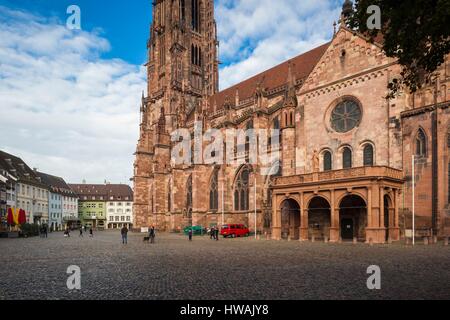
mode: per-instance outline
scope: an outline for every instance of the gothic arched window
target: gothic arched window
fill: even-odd
[[[363,152],[363,162],[364,166],[373,166],[374,164],[374,150],[372,145],[368,144],[364,147]]]
[[[423,130],[421,129],[419,129],[416,140],[416,155],[420,157],[422,157],[426,156],[427,153],[427,149],[426,136]]]
[[[212,178],[210,184],[210,210],[218,210],[219,205],[218,204],[219,200],[218,189],[218,170],[215,170],[212,176]]]
[[[345,147],[343,150],[343,167],[344,169],[351,168],[352,166],[352,152],[350,148],[349,147]]]
[[[249,210],[249,180],[250,172],[248,167],[244,167],[240,172],[237,178],[235,183],[234,194],[234,207],[236,211],[244,211]]]
[[[332,170],[332,155],[330,151],[325,151],[323,154],[323,169],[324,171],[328,171]]]
[[[199,32],[200,30],[200,16],[199,12],[200,12],[199,4],[199,0],[192,0],[192,26],[193,30]]]
[[[192,179],[192,175],[190,175],[187,182],[186,191],[186,207],[188,208],[192,208],[193,202],[193,194]]]

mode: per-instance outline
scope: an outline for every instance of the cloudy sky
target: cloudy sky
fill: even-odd
[[[128,183],[132,173],[133,156],[138,136],[139,108],[141,93],[145,88],[145,71],[142,66],[146,58],[146,43],[151,15],[150,0],[125,1],[121,0],[0,0],[0,149],[22,157],[29,165],[45,172],[61,176],[71,183],[78,183],[85,179],[90,183],[101,183],[105,180],[115,183]],[[343,0],[217,0],[216,5],[216,17],[219,31],[221,68],[220,74],[221,88],[225,88],[328,41],[332,35],[332,22],[338,18]],[[81,9],[81,31],[67,29],[65,25],[67,6],[77,4]]]

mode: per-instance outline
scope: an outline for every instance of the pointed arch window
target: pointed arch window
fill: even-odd
[[[423,157],[425,157],[427,153],[427,149],[426,136],[423,130],[421,129],[419,129],[416,139],[416,156]]]
[[[344,147],[343,152],[343,168],[345,169],[352,168],[352,152],[350,148],[348,147]]]
[[[237,178],[235,183],[234,194],[234,207],[236,211],[244,211],[249,210],[249,182],[250,172],[248,167],[244,167],[239,174]]]
[[[324,171],[328,171],[332,170],[332,155],[330,151],[325,151],[323,154],[323,169]]]
[[[200,23],[199,4],[199,0],[192,0],[192,26],[193,30],[199,32],[200,30]]]
[[[374,150],[372,145],[368,144],[364,147],[363,152],[363,162],[364,166],[373,166],[374,164]]]
[[[219,205],[218,204],[219,200],[218,191],[218,170],[215,170],[212,176],[211,182],[210,185],[210,210],[218,210]]]
[[[186,207],[188,208],[192,208],[193,202],[193,196],[192,179],[192,175],[190,175],[187,182],[186,193],[187,191],[186,198]]]

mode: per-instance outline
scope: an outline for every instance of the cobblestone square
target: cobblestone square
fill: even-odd
[[[401,244],[368,246],[364,244],[335,244],[256,240],[251,238],[211,240],[207,237],[195,237],[193,242],[189,242],[185,236],[173,234],[158,234],[156,245],[144,243],[142,234],[129,234],[128,245],[123,245],[118,231],[95,232],[94,238],[78,238],[78,232],[73,232],[70,238],[64,238],[62,233],[51,233],[48,239],[35,238],[25,239],[0,239],[0,299],[86,299],[90,300],[111,299],[117,300],[140,299],[152,300],[169,299],[378,299],[450,299],[450,250],[442,244],[427,246],[420,244],[413,248]],[[66,272],[70,264],[81,267],[81,290],[70,291],[65,284],[69,276]],[[369,265],[378,265],[381,269],[381,290],[368,290],[366,284]]]

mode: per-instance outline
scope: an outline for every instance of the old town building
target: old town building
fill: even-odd
[[[27,222],[33,224],[48,224],[48,187],[42,182],[40,177],[36,174],[36,170],[31,169],[21,158],[15,156],[2,151],[0,151],[0,167],[14,177],[17,177],[17,181],[15,181],[14,194],[10,195],[15,198],[15,204],[16,209],[21,209],[25,210]]]
[[[398,240],[412,228],[413,179],[415,183],[415,217],[417,233],[445,235],[450,232],[449,204],[450,200],[450,107],[449,96],[450,64],[449,59],[435,72],[423,89],[413,94],[405,89],[394,99],[386,99],[389,82],[400,76],[401,66],[383,53],[380,38],[373,42],[341,24],[329,42],[218,93],[216,26],[213,1],[186,0],[168,1],[160,0],[153,3],[154,18],[149,42],[148,81],[148,95],[142,98],[140,136],[136,152],[134,183],[134,215],[136,228],[155,225],[162,230],[177,231],[188,225],[208,225],[234,222],[248,224],[252,231],[270,234],[273,239],[327,239],[334,241],[349,239],[379,243]],[[175,148],[187,138],[171,135],[177,129],[186,129],[195,138],[211,129],[217,129],[225,136],[228,129],[262,129],[267,131],[280,130],[280,143],[269,142],[269,155],[280,154],[270,164],[258,159],[257,163],[221,164],[219,160],[208,164],[203,156],[192,153],[195,163],[176,163],[173,155],[187,156]],[[223,141],[224,149],[232,151],[232,160],[247,160],[250,156],[250,149],[261,142],[246,139],[244,149],[235,146],[234,141]],[[207,151],[208,139],[204,138],[201,144]],[[412,174],[413,154],[415,170],[414,180]],[[210,154],[217,157],[217,149]]]
[[[69,184],[70,188],[78,195],[78,212],[81,225],[101,229],[111,229],[120,228],[126,225],[130,228],[133,224],[133,218],[132,214],[133,202],[133,191],[128,185],[107,183],[103,184]]]
[[[35,173],[40,177],[42,182],[48,187],[50,192],[48,196],[49,206],[49,219],[48,223],[50,230],[64,230],[68,227],[70,227],[78,224],[78,200],[77,196],[67,184],[63,178],[40,172]]]

